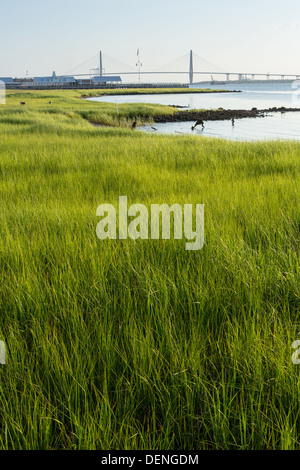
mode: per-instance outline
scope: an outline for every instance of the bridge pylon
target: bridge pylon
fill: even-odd
[[[194,73],[193,68],[193,52],[194,51],[190,50],[190,58],[189,75],[189,82],[191,86],[193,83],[193,77]]]

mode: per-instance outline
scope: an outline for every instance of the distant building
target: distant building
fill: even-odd
[[[119,76],[108,76],[103,75],[105,76],[96,76],[92,79],[93,83],[98,84],[102,84],[117,83],[121,83],[122,81],[121,77]]]
[[[14,82],[13,78],[11,77],[0,77],[0,81],[4,82],[7,85],[13,84]]]
[[[76,83],[80,86],[90,86],[92,83],[91,79],[76,79]]]
[[[75,79],[75,77],[69,76],[57,76],[55,72],[53,72],[52,76],[37,77],[31,78],[14,78],[6,77],[0,78],[7,88],[55,88],[76,88],[81,86],[84,87],[94,87],[117,86],[123,82],[120,76],[102,75],[89,78],[83,78]]]
[[[44,77],[34,77],[33,82],[33,86],[39,87],[60,86],[76,84],[77,82],[75,78],[74,77],[62,76],[57,76],[55,72],[53,72],[52,76]]]

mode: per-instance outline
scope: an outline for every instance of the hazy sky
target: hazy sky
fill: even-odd
[[[101,48],[105,54],[135,67],[137,46],[140,48],[144,70],[152,70],[185,54],[192,48],[198,55],[219,66],[222,70],[291,73],[300,73],[300,0],[206,0],[158,0],[145,1],[129,0],[19,0],[7,1],[1,0],[0,11],[0,76],[25,76],[27,69],[30,76],[51,74],[54,69],[59,74],[68,73],[77,66],[96,55]],[[96,57],[80,69],[84,72],[99,64]]]

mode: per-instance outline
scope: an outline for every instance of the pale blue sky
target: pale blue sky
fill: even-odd
[[[135,0],[25,0],[1,1],[0,14],[1,21],[0,36],[0,76],[24,76],[27,69],[30,76],[50,74],[54,69],[59,74],[67,73],[83,62],[97,55],[100,48],[106,54],[128,64],[135,65],[137,46],[141,51],[144,70],[152,70],[188,52],[191,48],[200,56],[217,65],[223,70],[267,72],[300,73],[300,0],[253,0],[249,1],[237,0],[189,0],[152,0],[142,2]],[[85,71],[99,63],[96,58],[80,70]]]

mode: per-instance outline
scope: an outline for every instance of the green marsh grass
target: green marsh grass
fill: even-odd
[[[292,342],[300,337],[299,242],[300,220],[299,197],[299,166],[300,144],[291,142],[242,143],[193,137],[148,135],[131,131],[126,127],[134,115],[142,122],[158,111],[169,113],[171,108],[147,105],[121,105],[122,119],[119,127],[114,105],[88,102],[80,99],[80,92],[8,92],[7,105],[0,108],[0,312],[0,337],[7,345],[7,365],[0,368],[0,449],[300,449],[300,369],[292,363]],[[118,205],[119,195],[128,195],[129,203],[156,204],[205,203],[205,246],[200,252],[185,252],[183,241],[99,241],[96,236],[96,208],[103,203]],[[94,127],[87,121],[92,120],[112,127]]]

